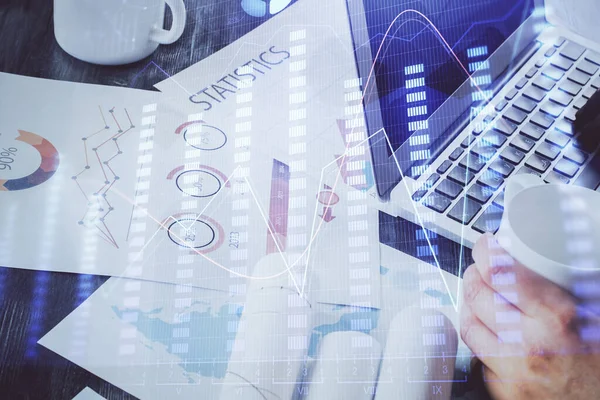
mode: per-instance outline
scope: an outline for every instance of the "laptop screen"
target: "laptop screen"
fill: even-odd
[[[362,0],[365,26],[352,26],[364,31],[354,35],[368,41],[370,52],[356,52],[357,57],[369,57],[374,66],[372,71],[377,87],[381,124],[388,136],[395,151],[417,130],[426,128],[427,118],[475,71],[482,72],[473,84],[473,101],[484,100],[486,88],[492,83],[492,78],[483,73],[488,66],[486,59],[533,13],[535,0],[457,0],[435,1],[409,0]],[[356,59],[359,65],[367,60]],[[357,8],[349,7],[350,14]],[[367,79],[363,71],[363,84]],[[354,46],[366,46],[364,42]]]

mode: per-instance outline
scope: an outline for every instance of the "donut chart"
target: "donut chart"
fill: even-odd
[[[204,121],[191,121],[183,124],[178,127],[175,132],[177,134],[183,134],[184,141],[195,149],[207,151],[213,151],[222,148],[227,142],[227,135],[220,129],[211,125],[204,123]]]
[[[189,218],[174,221],[168,228],[168,235],[172,242],[182,247],[197,249],[201,249],[211,245],[214,241],[216,236],[215,231],[209,224],[203,221]],[[189,225],[193,225],[188,228]]]
[[[176,179],[176,184],[180,191],[193,197],[210,197],[218,193],[222,186],[221,182],[217,176],[209,171],[197,170],[192,170],[181,173]]]
[[[0,191],[15,191],[28,189],[39,185],[50,179],[55,173],[59,166],[59,154],[54,145],[44,138],[36,134],[18,129],[19,135],[15,140],[31,145],[34,149],[38,151],[41,157],[41,162],[39,167],[32,173],[24,177],[13,179],[4,180],[0,179]]]
[[[167,222],[163,225],[166,229],[167,235],[171,242],[181,247],[187,248],[191,250],[190,254],[205,254],[210,253],[220,248],[225,239],[225,233],[223,228],[218,222],[211,218],[203,215],[198,215],[191,213],[179,213],[170,217]]]
[[[167,176],[167,180],[174,180],[177,187],[184,194],[192,197],[201,198],[206,198],[214,196],[224,187],[232,187],[226,175],[217,169],[206,165],[196,165],[186,171],[186,166],[183,165],[171,170]]]

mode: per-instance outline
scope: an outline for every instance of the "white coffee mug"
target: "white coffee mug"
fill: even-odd
[[[160,44],[171,44],[180,38],[185,26],[185,6],[182,0],[54,0],[54,30],[56,39],[61,48],[74,57],[91,63],[105,65],[119,65],[138,61],[152,54]],[[163,29],[165,4],[170,7],[173,17],[173,21],[170,30]]]
[[[499,244],[504,248],[518,261],[535,272],[571,292],[576,292],[578,282],[600,279],[600,193],[579,186],[556,184],[545,184],[542,179],[532,175],[516,175],[508,180],[505,195],[505,209],[499,230],[496,235]]]

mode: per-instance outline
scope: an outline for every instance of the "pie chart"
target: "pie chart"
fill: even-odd
[[[59,155],[57,150],[54,145],[44,138],[36,134],[18,129],[19,136],[13,140],[29,145],[40,155],[39,166],[32,172],[25,176],[19,177],[3,178],[3,172],[12,171],[13,166],[19,163],[26,163],[31,158],[20,157],[17,147],[0,148],[0,187],[0,191],[15,191],[28,189],[42,184],[51,178],[55,173],[59,166]]]

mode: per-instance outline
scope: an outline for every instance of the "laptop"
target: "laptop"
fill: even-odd
[[[365,116],[377,192],[381,201],[388,202],[395,214],[461,245],[472,247],[481,234],[498,230],[504,207],[504,190],[506,179],[517,174],[535,174],[548,183],[573,184],[596,190],[600,185],[600,155],[597,150],[600,132],[577,132],[573,129],[576,113],[600,87],[600,44],[580,35],[556,18],[558,7],[572,7],[566,0],[527,0],[455,0],[433,1],[401,0],[347,0],[356,60],[362,86]]]

